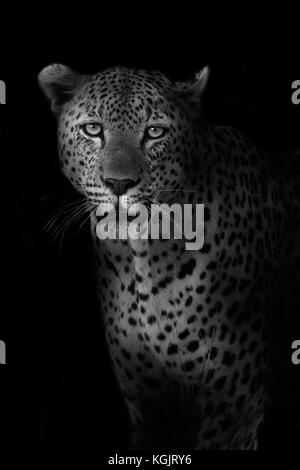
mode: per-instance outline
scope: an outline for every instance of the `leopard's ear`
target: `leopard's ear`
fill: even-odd
[[[198,72],[195,76],[193,80],[186,82],[176,82],[176,89],[183,94],[184,98],[188,101],[192,103],[199,103],[205,90],[210,73],[210,69],[209,66],[206,66]]]
[[[38,82],[43,92],[50,101],[52,111],[57,114],[60,110],[63,104],[72,98],[81,81],[82,76],[65,65],[53,64],[42,69],[38,76]]]

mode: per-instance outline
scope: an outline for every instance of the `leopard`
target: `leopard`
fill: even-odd
[[[203,98],[210,74],[210,66],[203,67],[192,79],[180,82],[170,78],[160,71],[117,66],[92,74],[80,73],[65,65],[51,63],[40,71],[38,82],[57,120],[58,152],[62,172],[85,202],[93,245],[96,288],[111,364],[129,416],[131,448],[143,450],[253,450],[258,448],[278,356],[278,347],[282,330],[282,317],[291,310],[299,313],[299,300],[292,300],[291,292],[299,291],[299,249],[296,255],[296,242],[299,231],[299,196],[297,199],[295,178],[286,176],[272,159],[237,129],[211,122],[203,112]],[[121,220],[114,219],[115,237],[100,238],[97,230],[102,216],[120,208],[127,213],[134,204],[154,205],[203,205],[204,240],[201,248],[187,250],[185,238],[120,237]]]

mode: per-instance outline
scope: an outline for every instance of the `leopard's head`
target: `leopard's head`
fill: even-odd
[[[92,201],[107,210],[118,203],[126,209],[134,203],[145,201],[162,201],[167,202],[174,199],[174,195],[184,188],[187,173],[191,170],[195,144],[195,126],[201,126],[199,108],[210,70],[206,67],[190,82],[174,83],[161,73],[117,67],[90,76],[77,73],[65,66],[56,64],[48,66],[40,72],[38,80],[42,89],[50,101],[52,110],[56,114],[58,121],[59,154],[63,172],[75,187]]]

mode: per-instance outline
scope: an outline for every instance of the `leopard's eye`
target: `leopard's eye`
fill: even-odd
[[[103,131],[102,126],[98,123],[87,123],[82,126],[82,129],[85,134],[90,137],[101,137]]]
[[[146,135],[148,138],[155,139],[161,137],[166,133],[167,129],[163,127],[157,126],[150,126],[152,127],[148,127],[146,131]]]

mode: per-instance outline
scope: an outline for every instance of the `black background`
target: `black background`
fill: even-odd
[[[120,13],[119,21],[112,20],[111,16],[91,11],[76,18],[58,15],[52,20],[45,14],[20,17],[7,26],[1,40],[0,78],[7,83],[7,105],[1,107],[2,146],[1,150],[2,226],[3,238],[1,260],[5,301],[1,307],[0,339],[5,340],[7,348],[7,366],[0,366],[0,442],[31,448],[44,447],[52,452],[57,449],[90,451],[106,455],[113,450],[120,451],[127,446],[127,422],[126,413],[111,371],[103,339],[101,316],[97,309],[93,285],[92,256],[87,224],[78,234],[77,226],[71,226],[62,244],[42,229],[51,214],[70,198],[75,197],[69,184],[59,173],[56,144],[56,124],[44,97],[38,88],[36,78],[42,68],[52,62],[63,63],[85,73],[94,72],[116,64],[158,69],[177,80],[189,78],[204,65],[209,64],[212,71],[204,103],[205,115],[217,122],[236,126],[260,145],[275,152],[284,152],[300,144],[300,107],[291,103],[291,82],[300,78],[300,52],[293,42],[278,45],[270,39],[256,45],[252,40],[242,47],[240,34],[228,45],[217,27],[206,34],[203,29],[203,19],[193,26],[193,33],[176,24],[170,31],[165,20],[159,21],[153,11],[148,12],[149,20],[130,21]],[[268,413],[262,441],[262,449],[293,449],[299,441],[299,406],[287,407],[281,403],[273,406]]]

